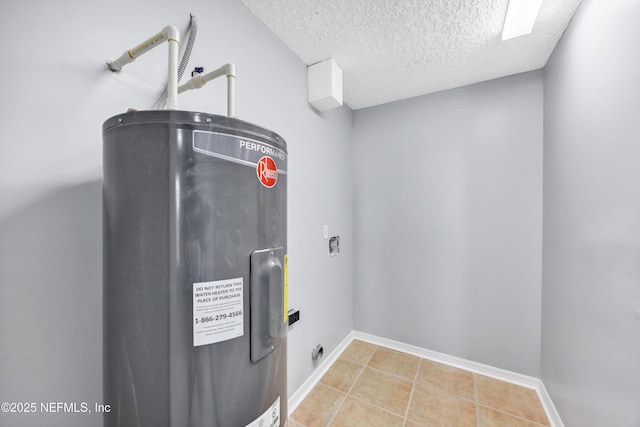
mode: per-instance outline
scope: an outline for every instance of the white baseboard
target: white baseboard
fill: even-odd
[[[543,382],[540,379],[540,387],[536,390],[545,411],[549,420],[551,427],[564,427],[563,422]]]
[[[543,383],[540,379],[464,359],[381,337],[357,331],[351,331],[336,348],[325,358],[321,364],[293,394],[288,400],[289,415],[293,413],[299,405],[353,340],[356,339],[438,362],[525,387],[535,390],[548,417],[551,427],[565,427]]]

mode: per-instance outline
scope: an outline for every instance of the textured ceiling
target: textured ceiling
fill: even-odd
[[[542,5],[532,34],[502,41],[501,34],[509,0],[241,0],[250,10],[308,65],[333,57],[343,71],[343,101],[353,109],[358,109],[488,80],[544,67],[549,57],[581,0],[545,0]]]

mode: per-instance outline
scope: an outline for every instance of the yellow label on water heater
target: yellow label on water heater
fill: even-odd
[[[286,323],[288,322],[288,269],[287,264],[288,258],[288,254],[284,254],[284,267],[283,280],[284,284],[283,295],[284,299],[283,304],[283,315],[284,317],[283,322]]]

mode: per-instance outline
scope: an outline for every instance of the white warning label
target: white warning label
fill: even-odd
[[[276,400],[260,417],[249,424],[245,427],[279,427],[280,423],[280,396]]]
[[[193,343],[194,347],[223,341],[242,336],[244,328],[243,303],[243,277],[231,279],[197,283],[193,283]]]

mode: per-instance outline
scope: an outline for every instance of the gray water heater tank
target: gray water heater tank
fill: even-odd
[[[117,115],[103,124],[104,350],[104,402],[112,408],[105,416],[105,426],[143,427],[284,427],[287,417],[286,332],[287,309],[287,149],[284,140],[274,132],[238,119],[185,111],[141,111]]]

